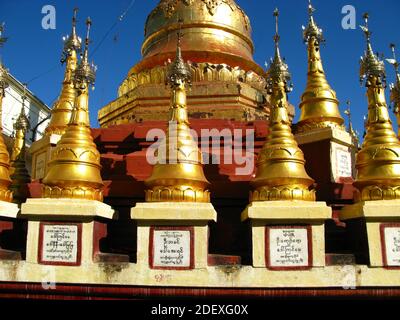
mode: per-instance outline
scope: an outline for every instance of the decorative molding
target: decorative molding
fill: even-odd
[[[292,201],[296,200],[301,201],[316,201],[316,190],[309,190],[304,187],[299,186],[297,187],[290,187],[286,186],[276,187],[271,187],[265,186],[250,192],[250,202],[257,201],[273,201],[277,200],[288,201]]]
[[[65,188],[57,187],[52,187],[47,185],[43,185],[42,190],[42,198],[68,198],[94,200],[102,202],[103,200],[103,195],[102,190],[86,187],[76,186],[78,187],[63,187]]]
[[[344,125],[339,125],[338,123],[329,121],[325,121],[321,122],[311,122],[299,123],[295,125],[295,130],[296,134],[307,133],[314,130],[318,130],[328,128],[337,129],[345,131],[345,129],[346,129]]]
[[[261,76],[252,71],[246,71],[238,67],[234,67],[224,64],[200,63],[189,62],[188,64],[192,74],[192,82],[213,81],[240,82],[245,83],[260,91],[265,91],[266,80]],[[122,96],[142,85],[155,84],[165,84],[165,82],[167,71],[167,66],[157,66],[157,67],[137,73],[130,74],[127,79],[125,79],[118,89],[118,97]]]
[[[209,190],[199,189],[194,189],[189,187],[185,189],[176,188],[172,186],[170,187],[163,187],[150,189],[145,191],[145,198],[146,202],[191,202],[210,203],[210,194]]]
[[[355,198],[356,202],[363,201],[368,201],[389,200],[400,200],[400,186],[381,186],[375,185],[363,187],[359,187],[355,185],[357,189],[355,193]]]
[[[218,8],[221,4],[225,4],[234,12],[237,10],[242,16],[244,21],[246,30],[251,30],[251,25],[250,20],[246,14],[243,9],[242,9],[232,0],[200,0],[206,7],[208,12],[211,16],[215,15]],[[152,11],[148,17],[146,23],[146,27],[150,18],[156,14],[161,9],[166,18],[171,18],[174,14],[177,9],[177,7],[180,2],[187,6],[193,5],[197,0],[161,0],[157,7]],[[147,35],[147,26],[145,32]]]

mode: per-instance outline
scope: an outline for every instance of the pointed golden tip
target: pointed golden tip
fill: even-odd
[[[318,43],[319,44],[325,42],[322,29],[318,27],[318,26],[315,22],[313,15],[316,10],[312,5],[310,0],[309,2],[308,10],[309,16],[309,21],[307,27],[303,27],[303,38],[305,43],[308,43],[312,41],[317,41]]]
[[[290,201],[294,200],[309,201],[315,201],[314,180],[309,177],[305,169],[305,161],[303,153],[298,146],[292,133],[291,128],[291,123],[289,118],[287,108],[288,104],[286,96],[289,91],[288,83],[290,80],[290,74],[287,65],[280,59],[275,56],[267,73],[268,93],[271,97],[271,109],[269,129],[270,131],[266,141],[258,156],[256,177],[251,183],[253,190],[250,194],[250,201]]]
[[[166,81],[172,88],[176,87],[181,85],[181,83],[191,84],[192,75],[190,70],[187,64],[183,59],[181,51],[181,40],[183,36],[180,31],[178,33],[177,42],[176,57],[174,61],[168,66]]]
[[[145,191],[147,202],[210,202],[209,183],[204,174],[202,162],[202,154],[198,147],[197,143],[193,138],[190,131],[187,108],[187,103],[186,84],[190,84],[191,78],[191,72],[187,65],[183,60],[180,51],[179,35],[178,34],[177,53],[177,57],[169,66],[167,74],[167,81],[170,85],[171,91],[171,98],[170,115],[166,137],[164,140],[164,145],[157,150],[157,163],[155,164],[151,175],[145,182],[147,188]]]
[[[102,189],[104,185],[101,176],[100,154],[94,142],[91,134],[89,116],[89,86],[95,82],[95,70],[93,65],[88,64],[87,59],[82,59],[80,65],[75,69],[73,80],[71,80],[72,88],[76,91],[71,118],[65,131],[52,154],[52,159],[49,164],[49,168],[48,172],[43,180],[42,197],[47,198],[61,198],[82,199],[102,201],[103,197]],[[88,28],[86,46],[85,50],[86,58],[88,53],[87,49],[89,42],[89,31],[91,23],[88,19]]]
[[[373,53],[371,45],[369,43],[367,52],[361,61],[361,79],[365,81],[367,89],[368,105],[368,119],[365,123],[366,131],[364,142],[361,149],[357,154],[356,167],[358,173],[354,186],[357,188],[356,201],[387,200],[400,199],[400,143],[398,138],[394,132],[390,118],[385,96],[385,70],[383,62]],[[363,30],[368,36],[369,30],[365,27],[368,30]],[[392,98],[396,92],[392,90]]]
[[[312,19],[308,26],[304,31],[304,39],[307,44],[308,56],[308,64],[307,83],[306,88],[301,97],[301,102],[299,106],[301,113],[299,120],[295,128],[296,133],[303,133],[324,128],[337,128],[341,130],[345,130],[344,121],[340,113],[339,106],[339,102],[337,99],[336,93],[331,87],[327,80],[323,66],[321,56],[321,42],[325,41],[323,37],[322,31],[315,23]]]
[[[366,37],[367,45],[367,49],[364,54],[360,61],[360,81],[361,83],[365,82],[365,85],[368,86],[370,81],[368,80],[371,78],[376,78],[381,83],[383,87],[386,87],[386,72],[384,62],[380,58],[378,54],[375,54],[372,48],[371,37],[372,34],[368,26],[368,18],[369,18],[368,14],[364,14],[365,22],[365,26],[359,26],[362,30]]]
[[[65,36],[63,37],[64,45],[63,52],[61,60],[61,64],[62,63],[66,62],[68,58],[72,53],[72,51],[79,51],[81,50],[82,42],[81,38],[77,35],[76,28],[77,16],[78,8],[74,8],[73,12],[72,23],[72,30],[70,35],[69,36]]]
[[[30,127],[29,121],[25,114],[24,108],[25,108],[24,103],[25,99],[23,96],[23,103],[20,114],[14,123],[15,137],[12,152],[11,158],[10,173],[11,181],[10,189],[13,193],[13,202],[19,204],[24,203],[29,196],[29,191],[28,184],[32,181],[26,167],[26,144],[26,134]]]
[[[72,35],[65,39],[64,51],[63,52],[62,63],[66,62],[66,65],[64,75],[64,79],[62,85],[61,92],[57,100],[54,104],[51,113],[51,118],[49,124],[46,129],[45,133],[48,137],[53,134],[61,135],[64,133],[67,126],[70,121],[76,94],[73,82],[73,77],[76,71],[78,64],[78,53],[81,49],[81,40],[74,31],[74,19],[76,22],[77,9],[74,10],[73,27]]]

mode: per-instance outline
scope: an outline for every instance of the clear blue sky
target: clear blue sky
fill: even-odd
[[[52,69],[52,71],[30,83],[28,87],[50,107],[59,94],[64,68],[59,62],[62,49],[62,36],[70,32],[72,10],[76,6],[80,8],[78,32],[83,36],[84,32],[84,20],[88,15],[93,19],[92,50],[96,47],[109,29],[130,4],[130,0],[0,0],[0,21],[6,21],[9,41],[3,51],[4,62],[13,74],[22,82],[26,82]],[[398,30],[398,17],[400,10],[400,1],[396,0],[336,0],[332,1],[314,0],[314,6],[318,9],[314,17],[324,32],[327,42],[322,51],[324,66],[330,83],[336,91],[341,102],[341,110],[345,110],[345,100],[352,100],[353,118],[356,129],[362,134],[363,130],[363,115],[368,112],[364,89],[359,86],[359,59],[366,47],[361,30],[344,30],[341,26],[343,15],[341,11],[343,6],[351,3],[357,10],[357,26],[362,23],[362,14],[367,10],[371,15],[370,26],[373,31],[373,40],[374,50],[390,55],[389,44],[393,42],[399,45],[400,55],[400,34]],[[307,0],[237,0],[238,4],[246,11],[252,22],[255,51],[254,58],[261,66],[273,53],[272,37],[274,32],[273,8],[278,7],[281,12],[280,24],[282,41],[281,48],[292,72],[295,89],[290,95],[290,101],[297,107],[306,82],[306,49],[303,43],[301,26],[307,23]],[[96,90],[91,93],[90,108],[92,125],[98,127],[97,114],[98,109],[116,98],[118,86],[126,76],[129,69],[141,59],[140,49],[143,40],[146,17],[159,0],[136,0],[124,20],[116,26],[95,54],[93,58],[98,67]],[[49,4],[55,6],[57,14],[55,30],[45,30],[41,28],[42,7]],[[387,66],[388,80],[392,81],[394,77],[392,68]]]

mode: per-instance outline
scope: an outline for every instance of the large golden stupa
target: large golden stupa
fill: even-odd
[[[142,47],[143,59],[132,68],[118,90],[118,98],[99,111],[99,122],[102,127],[126,123],[150,120],[163,120],[168,118],[169,102],[169,92],[165,82],[168,61],[174,59],[177,39],[177,30],[181,25],[183,35],[182,46],[182,54],[189,63],[194,85],[188,95],[189,118],[242,120],[247,121],[266,118],[269,112],[269,107],[265,90],[265,72],[253,59],[254,46],[251,37],[251,27],[249,18],[234,0],[215,1],[195,0],[161,0],[157,6],[148,16],[145,27],[145,38]],[[293,108],[289,108],[290,114],[293,115]]]

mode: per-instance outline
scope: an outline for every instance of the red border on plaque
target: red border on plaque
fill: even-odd
[[[312,268],[313,262],[312,234],[312,225],[306,226],[298,226],[276,225],[271,226],[265,226],[265,258],[267,268],[271,270],[281,271],[302,270],[308,270]],[[270,250],[269,243],[270,229],[303,229],[307,230],[308,257],[308,266],[297,266],[281,267],[283,266],[277,267],[271,266],[270,257]]]
[[[195,249],[194,248],[194,227],[160,226],[154,226],[150,227],[149,240],[149,265],[151,269],[162,270],[190,270],[194,269],[195,257],[194,253]],[[190,265],[187,267],[168,267],[154,266],[154,231],[161,231],[163,230],[172,231],[176,230],[177,231],[190,231]]]
[[[380,226],[381,247],[381,251],[382,255],[384,268],[387,269],[397,270],[400,269],[400,266],[390,266],[388,265],[387,256],[386,244],[385,237],[385,229],[388,228],[400,228],[400,223],[381,223]]]
[[[38,259],[38,263],[41,264],[45,265],[62,266],[80,266],[81,264],[82,238],[82,223],[69,223],[49,222],[42,222],[40,223],[39,232],[39,238]],[[43,237],[44,227],[48,225],[52,225],[69,226],[77,226],[78,231],[77,246],[78,244],[77,251],[77,261],[72,263],[68,262],[57,262],[43,261],[42,257],[43,251]]]

